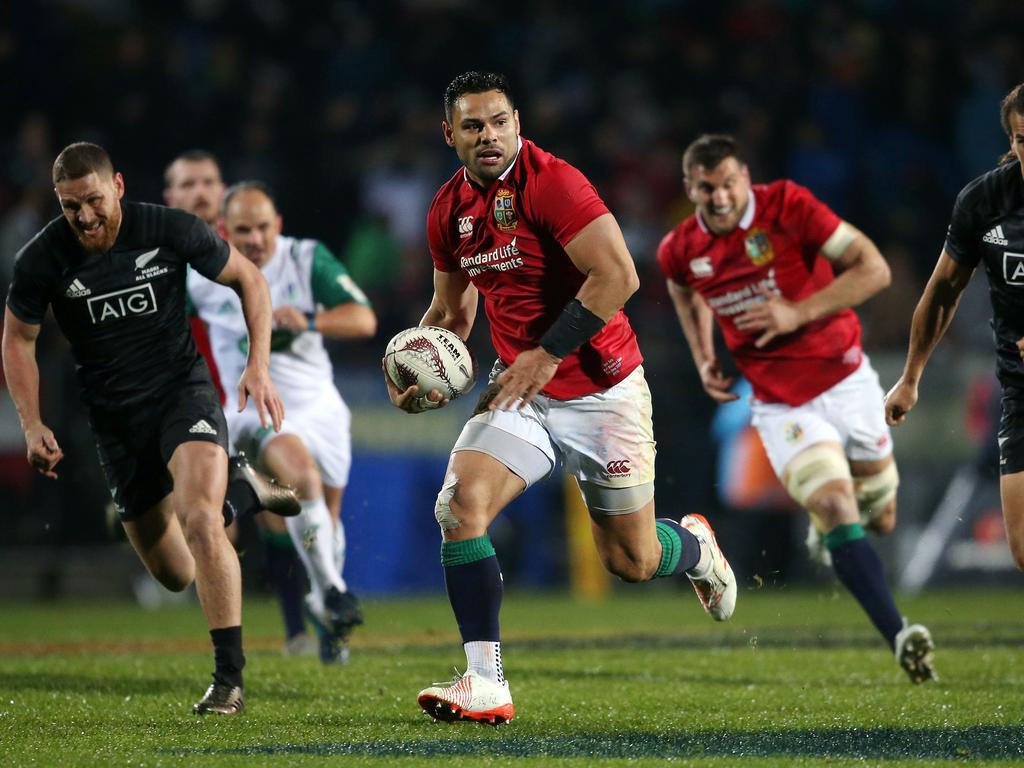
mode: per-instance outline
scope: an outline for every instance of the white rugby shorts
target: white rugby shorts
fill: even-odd
[[[884,395],[878,376],[865,354],[857,370],[818,396],[799,406],[776,403],[764,403],[753,397],[751,404],[753,425],[757,430],[776,475],[781,478],[788,463],[799,453],[814,444],[826,441],[840,443],[848,460],[881,460],[893,452],[891,434],[884,417]]]
[[[241,414],[232,407],[225,408],[230,440],[235,452],[243,451],[257,463],[266,444],[280,434],[294,434],[302,440],[319,466],[323,484],[330,487],[341,488],[347,485],[351,464],[351,413],[334,386],[331,384],[323,387],[317,395],[306,400],[300,405],[286,404],[285,419],[280,433],[274,432],[272,426],[261,427],[257,410],[251,402]]]
[[[566,473],[575,476],[579,480],[610,488],[628,488],[654,482],[656,447],[653,433],[651,397],[642,366],[638,366],[628,377],[607,390],[567,400],[558,400],[538,394],[523,410],[518,410],[518,402],[509,410],[483,411],[469,420],[452,451],[480,450],[503,462],[526,482],[527,487],[549,475],[560,459]],[[494,427],[509,435],[507,451],[492,441],[479,443],[479,430],[475,425]],[[523,447],[519,440],[540,449],[548,462],[519,462]],[[491,384],[505,368],[496,361],[489,378]]]

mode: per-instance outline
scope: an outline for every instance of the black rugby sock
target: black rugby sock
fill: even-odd
[[[242,671],[245,665],[245,660],[242,648],[242,626],[235,626],[209,630],[214,646],[215,667],[213,678],[216,683],[231,686],[243,686],[243,680]]]
[[[464,541],[444,542],[440,551],[448,596],[464,643],[476,641],[500,642],[499,616],[503,593],[503,585],[501,573],[494,549],[487,535]]]
[[[875,550],[867,539],[859,522],[854,524],[839,526],[826,534],[824,541],[831,554],[834,569],[841,582],[857,600],[892,649],[895,645],[895,637],[902,628],[903,622],[885,578],[882,562]]]

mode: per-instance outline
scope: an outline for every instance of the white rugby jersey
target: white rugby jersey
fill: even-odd
[[[345,268],[324,245],[315,240],[278,236],[274,254],[261,269],[269,285],[272,307],[292,306],[307,315],[353,301],[367,306],[368,300],[352,279]],[[231,288],[208,279],[191,269],[187,279],[188,296],[192,311],[208,325],[211,346],[227,401],[225,407],[237,408],[237,385],[246,363],[248,351],[248,335],[239,297]],[[295,332],[283,329],[273,329],[271,339],[270,374],[286,409],[301,405],[327,385],[333,385],[333,370],[320,333],[315,331]]]

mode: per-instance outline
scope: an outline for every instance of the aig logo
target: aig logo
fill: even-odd
[[[460,238],[464,238],[468,237],[472,234],[473,224],[473,216],[466,216],[458,218],[458,230],[460,234]]]
[[[1007,285],[1011,285],[1024,286],[1024,254],[1004,252],[1003,257],[1004,275],[1004,279]]]
[[[151,283],[146,283],[134,287],[94,297],[88,299],[88,308],[93,324],[99,324],[111,320],[121,319],[131,316],[139,316],[155,313],[157,309],[154,292]]]

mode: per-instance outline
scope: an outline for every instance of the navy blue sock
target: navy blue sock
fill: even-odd
[[[662,547],[662,556],[654,578],[678,575],[694,567],[700,561],[700,545],[695,536],[676,521],[659,517],[656,522],[656,532]]]
[[[211,629],[210,634],[214,645],[215,667],[213,678],[218,683],[231,686],[243,686],[242,671],[246,662],[242,649],[242,626],[234,626],[225,628]]]
[[[306,631],[303,610],[303,600],[306,588],[303,568],[290,537],[286,534],[272,534],[264,532],[264,538],[268,578],[280,605],[287,639],[291,638]]]
[[[876,627],[886,640],[891,648],[895,648],[895,637],[902,628],[903,622],[885,578],[882,563],[877,553],[865,536],[863,529],[859,523],[837,526],[825,536],[824,542],[831,554],[834,569],[839,579],[860,604]]]
[[[442,543],[441,556],[448,596],[464,643],[475,641],[500,642],[499,615],[503,592],[503,584],[500,569],[493,546],[488,535],[473,539]]]

